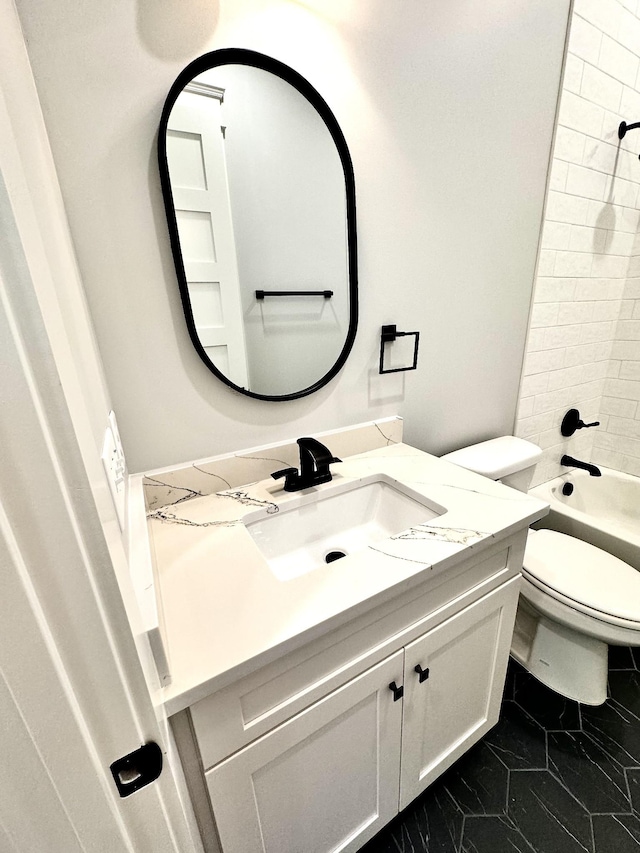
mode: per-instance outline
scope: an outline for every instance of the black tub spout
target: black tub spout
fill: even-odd
[[[574,467],[582,469],[588,472],[592,476],[601,477],[601,471],[597,466],[578,460],[571,456],[564,454],[559,463],[564,466]]]

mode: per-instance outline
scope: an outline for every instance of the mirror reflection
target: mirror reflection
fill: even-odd
[[[194,76],[169,97],[161,130],[161,169],[167,168],[165,198],[176,263],[189,330],[200,355],[224,381],[253,396],[270,399],[287,399],[311,392],[334,376],[348,354],[355,332],[355,228],[347,182],[352,179],[346,146],[332,115],[333,130],[308,97],[309,91],[329,110],[305,80],[306,93],[281,76],[283,68],[298,82],[294,71],[264,57],[278,72],[238,62],[216,63],[222,51],[209,55],[215,64]],[[336,130],[345,149],[337,149]]]

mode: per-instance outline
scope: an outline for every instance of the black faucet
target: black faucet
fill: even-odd
[[[300,470],[293,468],[282,469],[271,474],[274,479],[285,478],[284,491],[297,491],[323,483],[331,481],[332,475],[329,465],[333,463],[341,462],[340,458],[334,457],[328,448],[312,437],[304,437],[297,440],[300,452]]]
[[[571,456],[564,454],[560,461],[560,465],[579,468],[587,471],[592,476],[601,477],[601,472],[599,468],[594,465],[578,460]]]

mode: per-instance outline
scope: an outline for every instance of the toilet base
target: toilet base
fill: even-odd
[[[608,643],[571,629],[567,626],[551,620],[534,610],[521,595],[518,607],[511,650],[512,656],[528,671],[549,688],[569,699],[590,705],[601,705],[607,700]]]

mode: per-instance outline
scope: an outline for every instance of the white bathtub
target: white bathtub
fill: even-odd
[[[592,477],[587,472],[576,470],[541,485],[531,490],[531,494],[549,502],[551,508],[548,516],[534,526],[548,528],[572,535],[595,545],[617,556],[640,570],[640,478],[601,467],[602,477]],[[566,482],[574,485],[573,493],[568,496],[562,495],[562,487]]]

